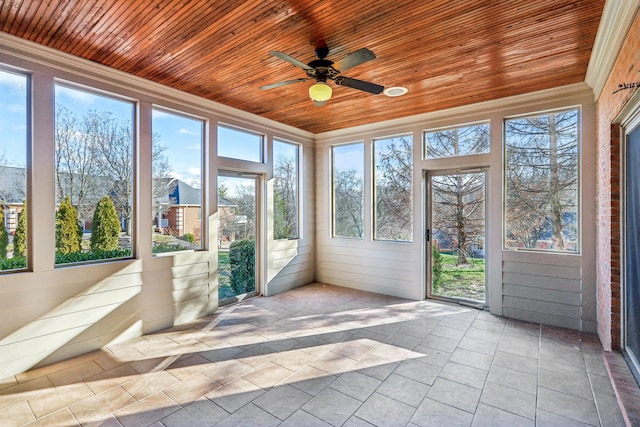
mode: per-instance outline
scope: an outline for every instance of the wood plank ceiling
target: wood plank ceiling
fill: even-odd
[[[147,79],[312,132],[317,133],[464,105],[583,81],[605,0],[429,0],[248,0],[244,1],[210,0],[53,0],[46,1],[0,0],[0,30]],[[377,58],[344,72],[346,76],[376,83],[386,87],[401,86],[408,88],[408,94],[394,98],[333,85],[333,98],[323,106],[315,107],[308,97],[309,81],[265,91],[258,88],[269,83],[305,77],[305,71],[267,53],[273,50],[282,51],[306,63],[315,59],[314,49],[323,44],[330,49],[328,59],[337,61],[360,48],[367,47],[375,53]]]

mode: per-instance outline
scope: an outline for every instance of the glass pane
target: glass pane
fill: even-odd
[[[274,140],[273,145],[273,151],[274,165],[273,169],[274,179],[273,201],[274,219],[274,239],[293,239],[298,237],[298,194],[299,148],[297,145]]]
[[[456,174],[431,177],[431,216],[432,270],[432,295],[481,301],[485,301],[485,173],[474,173],[472,174]]]
[[[333,211],[334,237],[343,237],[362,238],[364,230],[364,144],[360,143],[333,147],[332,151],[333,155]]]
[[[626,222],[624,227],[626,244],[625,249],[625,280],[624,284],[625,310],[624,332],[625,336],[625,351],[631,363],[629,364],[636,378],[640,378],[638,370],[638,363],[640,359],[640,308],[640,171],[637,166],[640,162],[640,128],[638,128],[628,135],[626,155],[626,205],[625,210]]]
[[[507,120],[505,130],[505,196],[505,247],[564,252],[577,252],[579,247],[578,222],[578,110],[569,111]]]
[[[375,201],[376,205],[375,216],[375,239],[411,241],[413,236],[413,143],[412,137],[410,135],[374,141]]]
[[[229,300],[243,294],[256,292],[255,268],[256,258],[256,178],[218,176],[218,228],[219,280],[218,295],[219,301]]]
[[[255,162],[262,162],[263,158],[262,154],[263,150],[263,136],[255,133],[225,126],[218,126],[218,156]]]
[[[28,112],[27,95],[28,77],[0,70],[0,198],[2,202],[0,209],[0,220],[3,227],[0,227],[0,270],[10,270],[25,269],[27,265],[27,217],[26,213],[27,187],[26,171],[28,134],[27,122]]]
[[[489,124],[482,124],[449,129],[425,132],[425,155],[427,159],[442,158],[476,154],[488,153],[490,148],[490,128]]]
[[[134,114],[134,107],[132,103],[62,86],[56,85],[55,123],[56,233],[56,265],[101,259],[124,258],[131,256],[133,221],[133,191],[134,187],[133,136],[132,121]]]
[[[157,253],[193,249],[201,249],[203,245],[201,227],[201,203],[202,199],[201,180],[201,171],[203,147],[204,125],[203,121],[153,109],[152,120],[153,133],[152,146],[152,168],[153,222],[154,226],[153,241],[153,252]]]

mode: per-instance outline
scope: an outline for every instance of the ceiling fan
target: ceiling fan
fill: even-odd
[[[354,52],[338,62],[335,62],[325,59],[329,52],[328,47],[321,47],[314,50],[318,58],[306,64],[283,52],[277,51],[269,51],[270,54],[291,63],[296,66],[302,68],[306,73],[308,77],[279,82],[263,86],[259,89],[266,90],[315,79],[316,83],[309,88],[309,94],[315,105],[320,106],[324,105],[330,98],[332,94],[332,89],[327,83],[327,79],[332,80],[338,85],[349,87],[373,94],[379,94],[384,90],[383,86],[339,75],[343,72],[363,63],[375,58],[375,54],[367,48],[362,48]]]

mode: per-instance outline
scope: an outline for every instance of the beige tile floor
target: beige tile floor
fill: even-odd
[[[605,366],[601,347],[595,336],[496,317],[484,311],[433,301],[411,301],[315,283],[274,297],[252,299],[226,308],[192,325],[163,331],[0,381],[0,426],[278,426],[614,426],[625,425]]]

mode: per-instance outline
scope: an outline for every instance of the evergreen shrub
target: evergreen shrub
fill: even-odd
[[[18,221],[18,225],[14,235],[13,246],[13,257],[26,257],[27,251],[27,206],[26,199],[23,203],[23,208],[19,215]]]
[[[113,202],[109,196],[104,196],[98,203],[94,212],[90,245],[91,251],[109,251],[117,249],[118,245],[118,239],[121,229],[119,219]]]
[[[56,214],[56,252],[67,254],[81,251],[82,230],[78,222],[78,214],[69,197],[66,197],[60,204],[59,208]]]

